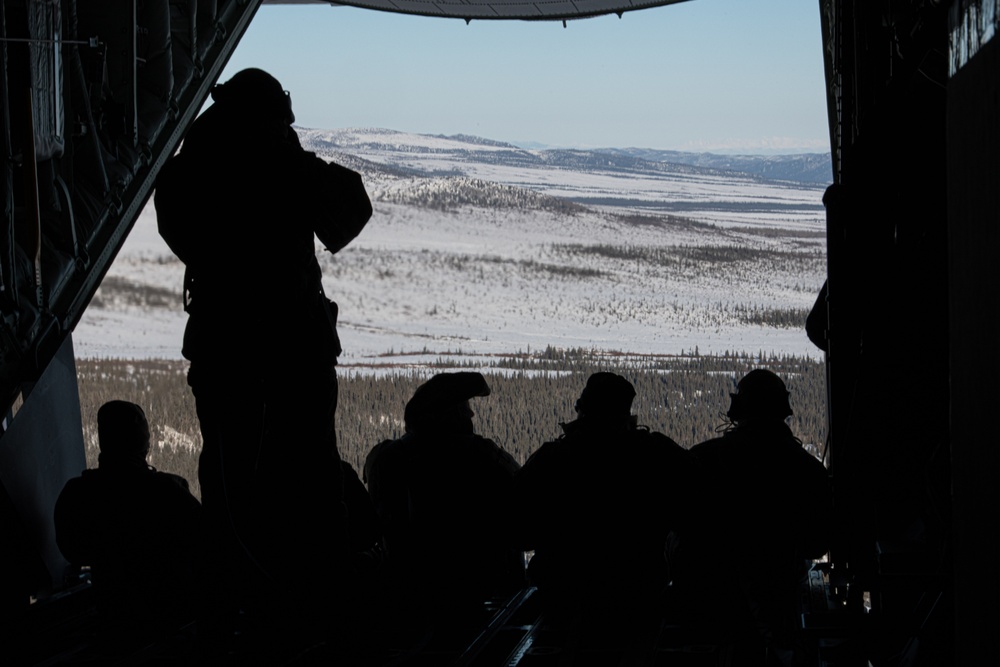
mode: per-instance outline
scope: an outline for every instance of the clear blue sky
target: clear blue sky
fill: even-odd
[[[696,0],[675,5],[571,22],[497,22],[426,18],[323,5],[263,6],[223,74],[222,81],[244,67],[256,66],[272,72],[291,92],[298,125],[320,128],[375,127],[434,134],[468,133],[499,140],[573,147],[642,147],[687,150],[734,150],[752,152],[781,147],[829,151],[818,0]]]

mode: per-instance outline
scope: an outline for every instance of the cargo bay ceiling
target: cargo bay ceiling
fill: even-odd
[[[415,15],[474,20],[494,20],[503,19],[526,20],[561,20],[590,17],[607,14],[620,14],[629,11],[673,4],[686,0],[514,0],[360,0],[340,3],[321,3],[335,5],[339,4],[383,11]],[[265,4],[315,4],[308,2],[265,2]]]

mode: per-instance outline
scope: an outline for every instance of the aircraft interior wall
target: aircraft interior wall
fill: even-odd
[[[995,629],[1000,626],[1000,583],[989,573],[989,562],[997,550],[997,530],[1000,520],[996,475],[1000,467],[1000,450],[991,416],[996,408],[996,380],[1000,375],[1000,358],[995,354],[998,341],[996,322],[1000,306],[1000,279],[996,270],[996,251],[1000,244],[1000,188],[997,180],[1000,167],[1000,43],[995,37],[948,82],[948,177],[951,328],[951,430],[953,474],[957,664],[996,664],[1000,653]]]
[[[101,0],[3,0],[0,4],[0,139],[4,156],[0,164],[0,392],[0,413],[6,416],[0,431],[0,540],[5,571],[18,573],[0,583],[0,618],[28,603],[29,595],[44,595],[62,586],[65,563],[53,540],[52,508],[61,486],[85,467],[78,396],[70,335],[151,193],[158,168],[173,153],[261,2],[232,0]],[[23,402],[15,414],[11,409],[19,399]]]
[[[903,654],[918,664],[947,664],[953,652],[950,445],[948,429],[949,371],[946,351],[950,345],[947,235],[946,156],[947,7],[929,3],[822,2],[832,28],[826,39],[835,156],[839,157],[836,185],[828,191],[829,321],[830,463],[834,481],[838,538],[831,553],[834,586],[857,619],[864,653],[875,664],[891,664]]]
[[[76,369],[71,338],[67,338],[60,350],[39,379],[25,393],[24,402],[0,441],[0,480],[17,518],[11,517],[3,532],[17,533],[16,522],[23,528],[25,540],[21,544],[25,551],[17,556],[20,560],[30,561],[37,557],[44,568],[37,568],[34,576],[22,578],[9,577],[0,582],[0,589],[19,588],[27,583],[30,594],[38,595],[63,587],[69,565],[56,546],[53,513],[56,500],[66,481],[86,467],[83,445],[83,426],[79,407]]]

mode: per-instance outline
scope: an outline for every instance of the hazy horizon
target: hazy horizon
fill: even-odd
[[[298,130],[350,130],[371,129],[451,139],[467,137],[508,144],[526,150],[582,150],[586,151],[615,150],[644,150],[698,154],[707,154],[731,156],[777,156],[800,155],[828,155],[831,151],[824,149],[812,149],[805,147],[778,147],[767,149],[762,148],[742,150],[738,148],[711,150],[700,150],[695,147],[685,150],[653,147],[644,145],[568,145],[548,143],[534,139],[526,139],[522,140],[457,132],[453,133],[436,133],[412,132],[398,128],[367,126],[353,127],[310,127],[297,122],[292,126]]]

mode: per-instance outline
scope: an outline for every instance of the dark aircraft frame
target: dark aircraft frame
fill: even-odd
[[[995,267],[1000,205],[1000,52],[1000,3],[996,0],[819,0],[831,145],[834,167],[827,197],[828,285],[815,310],[827,353],[829,425],[828,461],[835,487],[835,541],[822,585],[828,604],[823,614],[807,615],[804,629],[849,645],[854,664],[997,664],[998,592],[988,559],[996,552],[998,451],[990,419],[1000,368],[996,347],[1000,291]],[[0,617],[16,626],[35,615],[38,603],[65,595],[65,562],[53,544],[52,507],[62,484],[84,466],[71,334],[149,196],[158,170],[177,147],[260,4],[260,0],[50,2],[5,0],[0,5],[0,128],[4,153],[0,173],[3,213],[0,229],[0,390],[5,416],[0,437],[0,563],[7,575],[0,585]],[[357,7],[472,20],[568,20],[665,4],[610,0],[483,1],[357,0]]]

